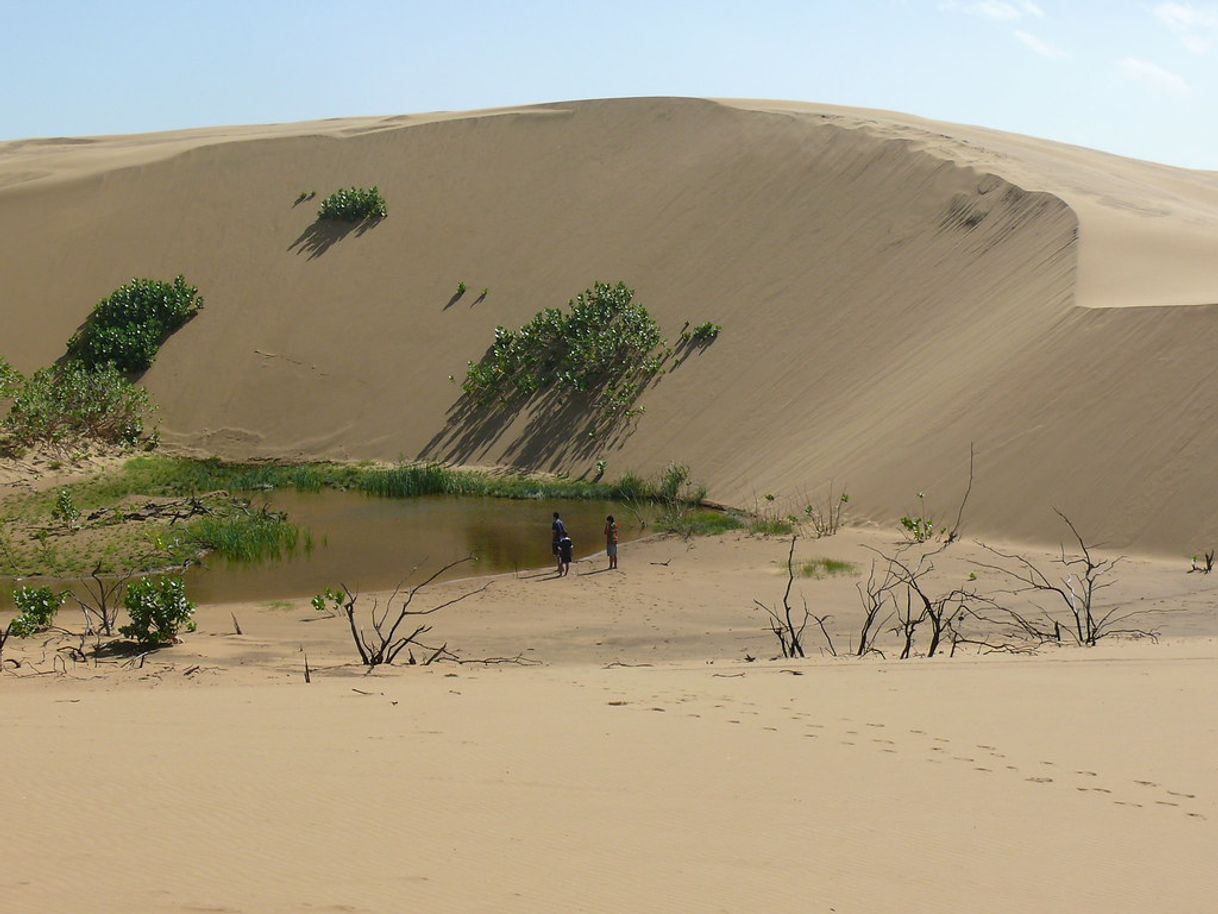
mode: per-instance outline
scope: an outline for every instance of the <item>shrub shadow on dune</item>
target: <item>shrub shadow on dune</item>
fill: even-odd
[[[307,254],[310,260],[315,259],[325,253],[335,244],[353,233],[358,237],[380,224],[381,218],[368,219],[356,222],[319,219],[312,223],[289,245],[288,250],[300,254]]]
[[[499,460],[515,465],[555,469],[575,461],[589,460],[624,443],[634,431],[642,417],[634,405],[646,388],[641,386],[636,396],[625,407],[608,415],[597,408],[597,394],[583,394],[552,388],[526,399],[505,400],[486,405],[464,394],[450,407],[445,427],[432,438],[419,454],[421,459],[463,463],[474,462],[495,446],[501,447]]]

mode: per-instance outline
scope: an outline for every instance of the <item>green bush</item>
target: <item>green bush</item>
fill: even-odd
[[[197,295],[197,288],[188,285],[181,274],[170,283],[149,279],[133,279],[97,304],[82,328],[68,343],[69,355],[94,369],[110,364],[127,373],[139,373],[150,367],[162,343],[203,307],[203,299]]]
[[[545,309],[517,331],[497,326],[491,349],[479,363],[469,363],[462,390],[476,402],[515,401],[523,400],[558,383],[577,393],[599,393],[602,406],[612,411],[636,397],[640,384],[660,370],[665,343],[658,325],[645,308],[633,300],[634,292],[621,282],[614,285],[599,282],[569,302],[567,312],[554,308]]]
[[[24,448],[39,443],[57,443],[77,437],[87,437],[110,443],[136,443],[143,434],[144,422],[151,410],[147,391],[132,384],[116,367],[107,366],[91,371],[77,361],[41,369],[22,381],[13,394],[11,408],[0,425],[0,435],[7,440],[10,447]]]
[[[14,636],[23,638],[47,630],[53,623],[54,617],[65,601],[65,595],[54,591],[48,587],[33,588],[20,586],[13,594],[14,603],[20,614],[10,623],[9,630]]]
[[[708,343],[716,339],[722,330],[721,326],[710,322],[706,322],[693,328],[688,337],[695,343]]]
[[[370,219],[378,219],[387,217],[387,205],[385,199],[377,187],[373,185],[371,189],[354,187],[338,190],[322,201],[318,214],[318,219],[352,222],[358,222]]]
[[[173,643],[180,631],[194,631],[196,627],[192,617],[196,606],[186,598],[184,580],[180,577],[166,577],[161,579],[145,578],[136,581],[127,588],[123,602],[131,621],[119,629],[121,634],[134,640],[144,647],[153,647]]]

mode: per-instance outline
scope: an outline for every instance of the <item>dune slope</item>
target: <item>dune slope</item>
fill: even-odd
[[[581,472],[603,458],[611,473],[686,461],[719,501],[748,505],[767,492],[788,506],[831,479],[848,486],[859,514],[888,523],[925,491],[932,510],[950,514],[966,482],[970,442],[978,454],[969,532],[1055,538],[1055,503],[1098,538],[1126,548],[1193,551],[1218,539],[1218,497],[1207,473],[1218,443],[1211,386],[1218,333],[1218,231],[1218,178],[1031,139],[874,112],[782,103],[649,99],[567,103],[463,115],[353,120],[136,137],[34,141],[0,145],[0,352],[24,370],[52,361],[94,302],[130,276],[187,274],[208,300],[202,315],[172,338],[147,376],[169,444],[232,457],[416,457]],[[456,417],[464,364],[483,355],[496,325],[519,326],[541,307],[559,305],[596,279],[626,281],[674,338],[685,321],[721,323],[724,334],[645,392],[638,421],[609,437],[589,438],[582,416]],[[346,235],[314,225],[315,201],[292,207],[298,192],[377,183],[391,203],[388,220]],[[452,301],[458,280],[472,291]]]

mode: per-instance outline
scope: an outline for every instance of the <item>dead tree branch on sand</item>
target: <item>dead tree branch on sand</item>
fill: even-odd
[[[958,510],[956,521],[947,538],[946,543],[950,545],[958,540],[960,532],[965,507],[974,483],[974,469],[975,453],[974,444],[970,442],[970,462],[968,483]]]
[[[876,653],[883,657],[883,652],[875,647],[875,641],[892,617],[892,611],[881,620],[880,617],[888,603],[896,604],[891,592],[899,583],[893,573],[891,564],[886,564],[883,576],[877,577],[875,560],[873,559],[867,581],[856,585],[863,610],[863,617],[859,633],[859,639],[854,654],[859,657],[872,653]]]
[[[423,647],[418,639],[431,630],[431,625],[413,620],[429,616],[486,590],[490,585],[489,581],[474,589],[426,609],[413,609],[412,605],[419,593],[452,568],[475,560],[474,556],[468,556],[443,566],[421,582],[403,593],[403,585],[399,584],[381,608],[378,600],[374,600],[368,615],[372,626],[371,631],[366,630],[357,619],[358,594],[343,585],[345,596],[342,608],[348,622],[352,638],[362,663],[370,668],[383,664],[392,664],[401,653],[412,645]],[[400,596],[402,601],[395,607],[395,603]]]
[[[754,598],[754,603],[767,614],[770,629],[778,640],[783,658],[806,657],[803,636],[809,620],[815,620],[825,638],[828,649],[833,656],[838,655],[826,627],[829,616],[817,616],[811,612],[805,599],[803,603],[802,617],[798,615],[789,602],[796,573],[793,556],[798,536],[792,536],[787,561],[788,578],[780,607],[771,607]]]
[[[1014,583],[1015,587],[1005,592],[1012,595],[1042,595],[1057,601],[1068,613],[1065,629],[1079,646],[1093,646],[1107,636],[1121,636],[1157,638],[1157,631],[1130,626],[1129,621],[1150,614],[1147,610],[1124,611],[1119,605],[1101,613],[1096,600],[1097,595],[1116,581],[1108,576],[1123,558],[1099,559],[1094,553],[1097,545],[1087,543],[1073,522],[1055,506],[1054,511],[1068,527],[1078,547],[1077,552],[1068,553],[1064,545],[1060,545],[1060,557],[1053,562],[1063,567],[1064,575],[1058,582],[1026,557],[1017,553],[1006,553],[982,543],[987,551],[1011,564],[973,563],[980,567],[999,573]],[[1027,632],[1041,636],[1048,633],[1029,623],[1027,619],[1008,610],[1009,619]],[[1048,611],[1038,606],[1047,622],[1054,626],[1055,639],[1060,640],[1062,628]]]

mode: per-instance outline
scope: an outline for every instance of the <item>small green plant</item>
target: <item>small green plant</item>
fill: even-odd
[[[313,597],[310,602],[315,611],[331,617],[338,615],[344,606],[345,600],[345,592],[339,587],[337,588],[328,588]]]
[[[80,512],[75,503],[71,490],[64,488],[59,491],[51,513],[53,518],[68,527],[74,527],[80,517]]]
[[[316,195],[316,191],[301,191],[292,206],[296,206],[303,202],[313,199]]]
[[[21,587],[13,592],[13,600],[19,614],[10,624],[9,630],[15,637],[24,638],[47,630],[53,625],[54,617],[66,599],[66,594],[58,593],[47,587]]]
[[[820,579],[842,575],[853,575],[859,572],[858,566],[850,562],[829,558],[813,558],[800,564],[800,572],[802,576]]]
[[[123,600],[131,621],[119,629],[121,634],[136,641],[142,647],[155,647],[176,642],[180,631],[194,632],[196,626],[192,618],[196,605],[187,599],[184,582],[181,577],[165,577],[160,579],[144,578],[136,581],[129,586]]]
[[[926,513],[924,492],[917,492],[920,506],[919,514],[913,515],[905,515],[901,517],[900,524],[907,537],[916,543],[924,543],[934,538],[937,532],[937,523]]]
[[[147,279],[133,279],[97,304],[81,329],[68,342],[68,354],[92,370],[111,364],[124,373],[138,373],[150,368],[162,343],[175,331],[197,314],[204,304],[196,287],[190,286],[181,274],[169,282]]]
[[[489,295],[489,287],[483,287],[479,295],[479,301],[485,300]]]
[[[845,521],[847,508],[850,500],[849,494],[844,491],[835,497],[831,486],[827,494],[819,504],[807,504],[804,509],[805,518],[817,538],[832,536],[838,532]]]
[[[593,481],[598,482],[603,477],[607,467],[607,462],[603,459],[596,461],[595,470]]]
[[[363,188],[353,187],[346,189],[341,189],[333,193],[322,202],[318,214],[318,219],[352,222],[386,218],[387,214],[387,202],[377,187]]]
[[[1200,572],[1206,574],[1212,573],[1215,563],[1215,550],[1212,549],[1205,552],[1203,563],[1199,562],[1198,556],[1194,554],[1191,558],[1191,566],[1188,573],[1193,573]]]
[[[710,322],[706,322],[696,326],[689,333],[689,338],[691,342],[702,344],[711,342],[716,339],[722,330],[720,325]]]
[[[467,289],[466,283],[463,281],[459,281],[456,287],[456,296],[459,297],[463,296],[466,293]]]

